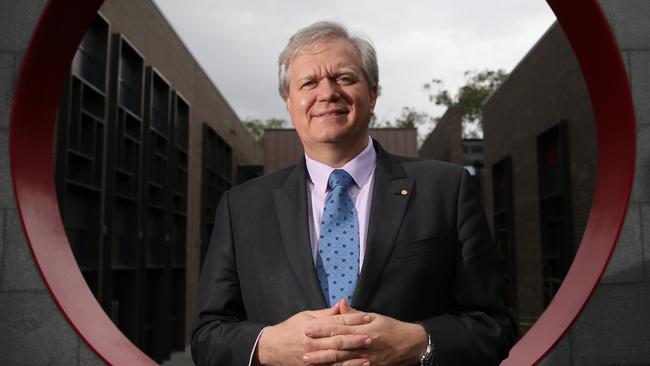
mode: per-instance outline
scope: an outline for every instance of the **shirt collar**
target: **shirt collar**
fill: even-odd
[[[365,184],[368,180],[375,167],[376,161],[376,153],[371,139],[369,136],[367,145],[364,150],[339,169],[343,169],[351,175],[354,181],[359,188]],[[316,190],[323,192],[327,192],[327,182],[332,171],[336,169],[311,158],[305,154],[306,165],[310,179]]]

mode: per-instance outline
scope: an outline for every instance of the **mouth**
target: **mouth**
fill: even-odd
[[[338,108],[334,109],[331,109],[316,113],[311,116],[318,118],[327,117],[334,117],[342,115],[346,115],[350,112],[347,109],[343,108]]]

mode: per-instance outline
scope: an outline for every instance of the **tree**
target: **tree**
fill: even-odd
[[[264,130],[266,129],[281,128],[288,127],[289,123],[284,119],[275,117],[267,119],[265,121],[255,118],[248,117],[242,121],[242,122],[249,131],[253,137],[256,142],[261,142],[264,134]]]
[[[432,121],[432,119],[427,113],[423,112],[418,112],[415,108],[406,106],[402,108],[402,113],[400,117],[397,117],[392,127],[403,128],[416,128]]]
[[[369,123],[369,128],[382,128],[383,126],[379,121],[376,115],[374,113],[370,116]]]
[[[406,107],[402,107],[402,114],[392,122],[388,120],[382,122],[373,114],[370,119],[369,124],[369,128],[417,128],[426,124],[435,120],[425,112],[420,112],[412,107],[404,106]]]
[[[375,115],[371,116],[369,123],[369,128],[416,128],[418,137],[418,146],[423,142],[426,135],[436,123],[436,118],[431,117],[425,112],[421,112],[412,107],[406,106],[402,108],[402,114],[392,122],[388,120],[381,122],[378,119]]]
[[[465,79],[465,84],[459,87],[455,95],[452,96],[450,92],[443,88],[443,82],[439,79],[433,79],[429,82],[424,84],[424,88],[429,94],[429,99],[437,105],[443,105],[447,107],[457,106],[461,110],[464,134],[469,135],[475,135],[480,134],[482,105],[485,100],[490,94],[494,92],[508,75],[504,70],[500,69],[495,71],[487,69],[482,71],[467,71],[464,73]],[[433,91],[435,86],[437,86],[437,91]]]

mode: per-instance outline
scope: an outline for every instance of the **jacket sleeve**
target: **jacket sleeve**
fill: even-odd
[[[197,366],[220,365],[248,365],[258,336],[265,325],[247,321],[247,317],[242,298],[237,271],[235,247],[233,237],[230,213],[229,193],[225,192],[217,209],[214,228],[211,237],[208,250],[203,262],[203,266],[199,284],[196,317],[193,328],[191,347],[193,360]]]
[[[472,177],[463,169],[458,191],[457,210],[457,220],[458,248],[456,254],[455,272],[451,290],[452,312],[419,321],[427,329],[436,350],[439,366],[463,365],[468,366],[483,366],[498,365],[507,355],[516,338],[516,332],[503,295],[502,278],[498,270],[496,246],[493,241],[480,200],[480,193],[476,178]]]

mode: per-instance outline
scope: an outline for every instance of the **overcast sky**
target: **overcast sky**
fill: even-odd
[[[543,0],[500,0],[496,1],[474,0],[435,1],[333,0],[324,1],[292,0],[274,1],[154,0],[192,53],[242,120],[249,117],[264,119],[275,117],[289,119],[283,102],[277,92],[277,57],[295,31],[318,20],[334,20],[342,22],[354,32],[363,33],[375,44],[378,56],[381,93],[375,111],[380,121],[393,120],[401,114],[402,107],[409,106],[437,117],[445,110],[430,103],[422,85],[433,78],[442,79],[446,88],[454,91],[464,80],[463,72],[467,70],[504,69],[509,73],[555,20],[554,14]]]

